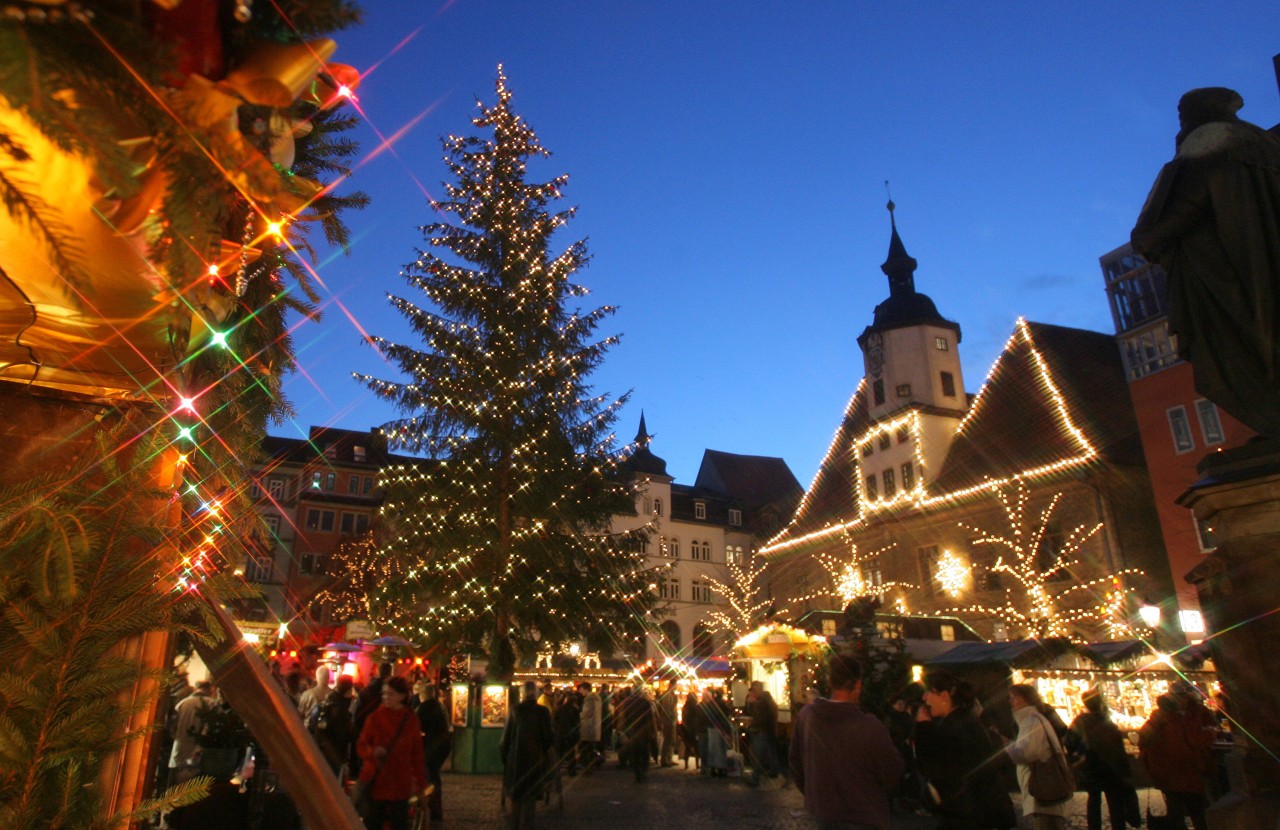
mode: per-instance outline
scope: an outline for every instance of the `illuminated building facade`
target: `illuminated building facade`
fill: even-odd
[[[660,604],[642,651],[636,647],[636,656],[655,659],[676,655],[702,658],[725,654],[732,637],[714,630],[710,617],[727,606],[723,596],[713,589],[712,579],[724,584],[731,582],[731,563],[746,568],[757,554],[759,544],[783,526],[803,491],[783,459],[706,450],[694,485],[678,485],[666,471],[666,462],[650,450],[651,439],[642,415],[635,449],[623,464],[624,473],[630,477],[636,493],[635,512],[615,516],[612,529],[616,533],[647,526],[651,530],[643,548],[653,571]]]
[[[960,326],[940,316],[932,300],[914,289],[915,260],[907,254],[894,223],[885,271],[891,292],[859,339],[866,369],[840,421],[826,457],[788,526],[761,549],[771,562],[770,591],[792,617],[840,605],[830,562],[854,562],[852,580],[901,613],[954,613],[985,636],[1066,635],[1090,640],[1125,635],[1137,596],[1168,589],[1169,571],[1120,355],[1110,335],[1020,320],[976,396],[966,396],[959,368]]]
[[[1170,560],[1174,593],[1148,599],[1159,604],[1166,615],[1175,615],[1172,627],[1197,640],[1205,632],[1195,588],[1183,579],[1214,548],[1211,528],[1199,526],[1190,510],[1175,504],[1178,497],[1200,478],[1195,466],[1206,454],[1243,444],[1255,434],[1195,391],[1192,367],[1177,357],[1175,345],[1168,327],[1164,271],[1140,257],[1127,243],[1100,258],[1105,284],[1154,494],[1163,541]]]
[[[254,472],[254,499],[269,534],[258,547],[260,554],[246,561],[244,578],[262,587],[266,604],[250,605],[241,613],[267,622],[268,616],[290,623],[296,635],[309,626],[336,625],[347,621],[331,619],[330,609],[311,600],[326,585],[328,564],[340,545],[364,535],[374,522],[382,501],[377,476],[384,466],[394,463],[415,463],[419,460],[387,453],[385,438],[376,430],[366,432],[311,426],[307,439],[266,436],[263,447],[264,460]]]

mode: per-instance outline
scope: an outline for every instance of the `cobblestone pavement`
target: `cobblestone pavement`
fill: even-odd
[[[746,830],[814,830],[816,823],[804,812],[802,795],[792,786],[783,785],[779,780],[767,781],[758,789],[749,788],[741,778],[710,778],[680,767],[650,770],[646,782],[636,783],[632,774],[609,766],[564,781],[562,812],[554,795],[550,804],[539,803],[537,819],[538,830],[700,830],[704,828],[742,828]],[[501,776],[443,773],[444,820],[435,827],[480,830],[505,826],[500,812]],[[931,830],[934,821],[928,817],[897,815],[891,830]],[[1068,824],[1072,830],[1085,830],[1085,795],[1077,792]],[[1140,791],[1141,804],[1146,805],[1146,791]]]

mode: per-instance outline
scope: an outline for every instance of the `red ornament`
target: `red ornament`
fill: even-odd
[[[184,0],[172,8],[164,9],[155,4],[148,4],[151,30],[157,38],[174,43],[178,58],[172,77],[165,80],[176,87],[184,86],[188,75],[196,74],[214,81],[221,80],[226,70],[221,28],[219,24],[219,0]]]

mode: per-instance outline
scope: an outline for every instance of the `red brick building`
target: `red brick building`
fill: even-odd
[[[1161,606],[1163,613],[1177,617],[1171,628],[1183,631],[1190,639],[1198,639],[1205,632],[1195,588],[1183,579],[1213,547],[1212,528],[1200,527],[1189,510],[1176,504],[1177,498],[1200,477],[1195,466],[1207,454],[1243,444],[1255,434],[1195,391],[1192,367],[1178,358],[1167,320],[1165,273],[1156,265],[1148,263],[1127,244],[1100,257],[1107,292],[1160,523],[1160,528],[1174,580],[1174,596],[1148,598]]]

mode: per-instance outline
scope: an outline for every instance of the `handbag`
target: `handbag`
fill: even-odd
[[[1029,769],[1028,793],[1038,802],[1048,805],[1060,803],[1070,799],[1075,791],[1075,780],[1061,745],[1043,717],[1037,717],[1049,740],[1050,748],[1050,757],[1046,760],[1030,762]]]
[[[373,788],[392,749],[396,744],[401,733],[411,713],[406,711],[391,741],[387,747],[387,752],[379,759],[373,776],[369,781],[359,779],[355,782],[351,795],[353,805],[358,815],[367,822],[374,806],[373,797]]]

